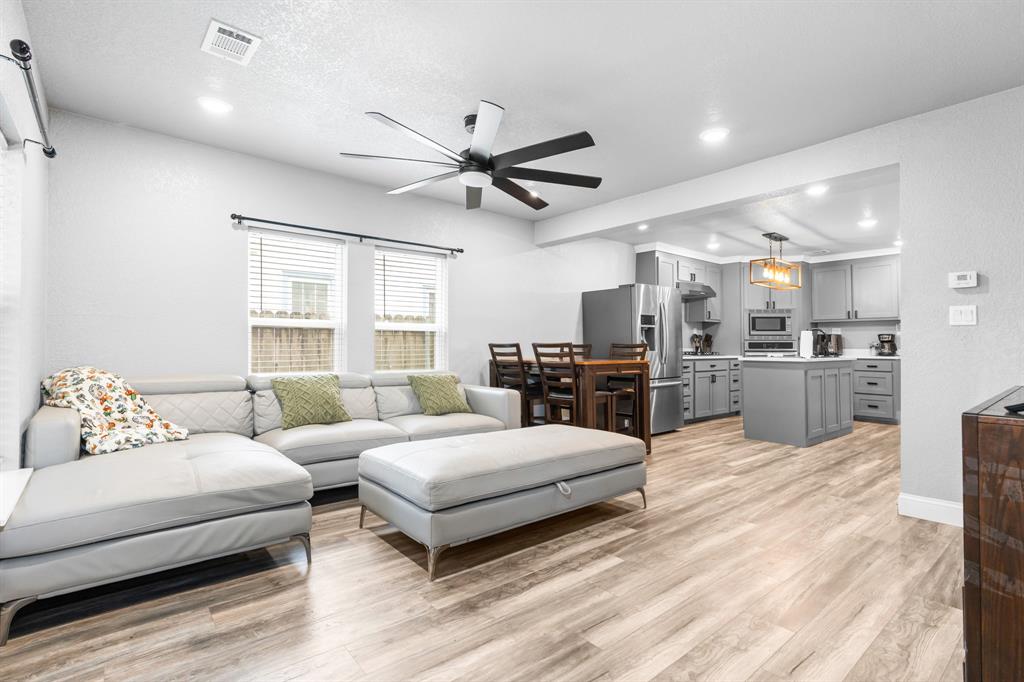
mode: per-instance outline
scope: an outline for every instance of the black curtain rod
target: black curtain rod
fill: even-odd
[[[360,241],[369,240],[435,249],[452,253],[465,253],[463,248],[436,245],[356,233],[277,221],[257,218],[232,213],[230,218],[240,224],[244,221],[295,228],[330,234],[340,235],[359,239]]]
[[[2,58],[16,65],[20,68],[27,88],[38,127],[42,138],[42,142],[24,137],[24,142],[32,142],[43,147],[43,155],[50,159],[56,157],[56,152],[50,141],[45,127],[38,94],[31,72],[31,63],[32,56],[28,43],[19,39],[10,40],[10,48],[14,58],[0,54]]]

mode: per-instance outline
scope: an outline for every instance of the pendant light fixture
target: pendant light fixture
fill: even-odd
[[[801,288],[802,282],[800,265],[786,261],[782,259],[782,243],[789,238],[776,232],[770,232],[762,234],[769,242],[769,258],[752,259],[749,264],[749,280],[751,284],[777,290],[793,290]],[[778,256],[774,256],[774,243],[778,243]]]

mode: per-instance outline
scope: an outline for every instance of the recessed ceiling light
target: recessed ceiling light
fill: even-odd
[[[858,226],[862,228],[869,229],[874,227],[878,224],[878,220],[871,217],[867,217],[857,222]]]
[[[636,228],[640,231],[644,231],[648,229],[649,225],[645,223],[643,224],[639,224]]]
[[[707,248],[712,250],[716,250],[720,247],[720,243],[718,242],[710,242],[707,244]]]
[[[824,194],[828,191],[829,187],[827,184],[818,183],[810,186],[805,189],[806,193],[811,196],[820,196]]]
[[[902,239],[898,239],[893,242],[893,245],[899,247],[903,245],[903,243]]]
[[[217,115],[225,115],[233,110],[233,105],[217,98],[206,96],[201,96],[196,100],[202,108],[209,113]]]
[[[721,127],[714,127],[702,131],[699,135],[700,140],[709,144],[715,144],[721,142],[727,138],[730,132],[729,128]]]
[[[530,190],[529,193],[532,197],[537,197],[540,195],[534,190]]]

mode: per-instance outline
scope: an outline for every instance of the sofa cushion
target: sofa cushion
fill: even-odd
[[[369,376],[353,373],[338,373],[341,387],[341,400],[346,410],[353,419],[378,419],[376,395],[371,385]],[[281,411],[280,404],[272,389],[272,378],[285,375],[251,375],[246,380],[249,386],[254,392],[254,433],[259,434],[281,427]]]
[[[359,458],[359,475],[405,498],[423,509],[435,511],[578,477],[622,466],[644,462],[646,451],[643,441],[622,434],[563,425],[545,426],[398,444],[366,451]]]
[[[187,429],[190,434],[215,433],[226,432],[251,437],[253,433],[252,395],[247,390],[192,393],[182,393],[143,395],[148,404],[162,417]]]
[[[155,444],[127,451],[86,457],[35,471],[0,537],[0,558],[30,555],[270,508],[300,502],[312,496],[310,474],[272,448],[236,434],[198,434],[185,441]]]
[[[423,409],[415,393],[409,384],[409,373],[383,372],[372,375],[372,382],[375,391],[379,418],[385,420],[404,415],[423,413]],[[417,374],[458,376],[450,372],[422,372]],[[460,382],[457,387],[461,397],[465,399],[465,390]]]
[[[282,428],[287,429],[314,424],[330,424],[351,421],[351,417],[343,407],[341,400],[339,378],[334,374],[292,376],[272,379],[272,386],[281,406],[282,412]]]
[[[504,423],[494,417],[469,413],[454,413],[445,415],[435,415],[413,414],[394,417],[385,421],[386,424],[392,425],[409,435],[409,440],[420,440],[459,435],[496,431],[506,429]]]
[[[424,414],[435,416],[457,413],[471,413],[472,411],[466,400],[465,394],[458,391],[458,378],[453,375],[409,375],[409,382],[421,405]]]
[[[356,419],[351,421],[327,425],[309,425],[286,430],[275,429],[256,436],[256,440],[272,447],[297,463],[305,465],[318,462],[356,457],[365,450],[394,443],[406,442],[409,438],[404,432],[392,425],[374,420]]]

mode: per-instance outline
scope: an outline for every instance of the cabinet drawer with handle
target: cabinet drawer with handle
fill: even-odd
[[[731,370],[729,374],[730,390],[735,391],[741,389],[741,374],[739,370]]]
[[[740,360],[736,359],[729,360],[729,366],[731,370],[740,370],[741,364]]]
[[[682,376],[683,397],[688,397],[692,396],[692,378],[689,376]]]
[[[740,391],[732,391],[730,395],[731,399],[731,407],[733,411],[739,411],[741,404],[741,395],[742,395]]]
[[[864,393],[891,396],[893,392],[893,378],[891,373],[861,372],[854,372],[854,393]]]
[[[895,415],[894,410],[893,398],[886,396],[877,396],[855,395],[854,400],[854,416],[860,416],[873,417],[889,419],[893,419]]]
[[[729,366],[729,360],[697,360],[694,364],[696,372],[703,372],[727,370]]]
[[[890,360],[877,360],[871,359],[869,360],[862,359],[854,361],[854,369],[858,371],[883,372],[893,372],[893,367],[892,366],[894,361]]]
[[[692,404],[692,400],[684,397],[683,404],[683,410],[682,412],[684,420],[688,420],[693,418]]]

